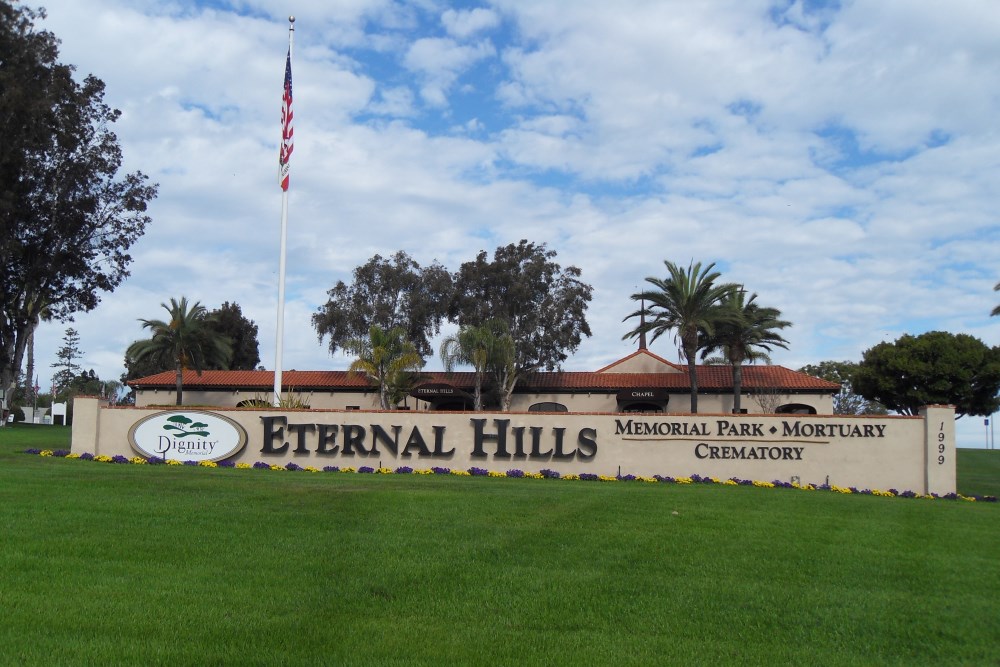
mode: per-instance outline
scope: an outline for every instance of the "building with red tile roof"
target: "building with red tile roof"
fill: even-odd
[[[690,388],[687,367],[667,361],[643,348],[592,373],[575,371],[539,372],[519,382],[513,394],[511,408],[515,412],[645,412],[688,413]],[[840,389],[840,385],[779,366],[744,366],[741,404],[745,412],[756,413],[774,412],[822,414],[832,413],[832,396]],[[364,376],[343,371],[307,371],[287,370],[282,373],[283,394],[294,396],[313,409],[378,410],[378,393]],[[238,406],[270,401],[274,384],[273,371],[184,371],[183,381],[185,405]],[[410,410],[472,410],[473,372],[428,372],[398,408]],[[699,391],[699,410],[705,413],[732,413],[733,404],[732,368],[724,365],[700,365],[696,367]],[[170,371],[129,382],[136,393],[136,406],[173,404],[176,375]]]

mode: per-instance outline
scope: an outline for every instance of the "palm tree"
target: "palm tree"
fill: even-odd
[[[173,365],[176,375],[176,405],[182,405],[183,369],[194,369],[199,376],[206,366],[217,364],[224,368],[228,367],[231,350],[231,344],[228,338],[217,333],[207,325],[207,310],[198,301],[189,307],[186,297],[182,297],[179,302],[172,298],[169,306],[164,303],[160,305],[169,313],[168,321],[139,319],[144,329],[152,331],[151,339],[135,341],[128,349],[126,354],[137,361],[151,359],[166,366]]]
[[[413,383],[416,373],[422,368],[424,363],[413,343],[406,338],[406,330],[402,327],[393,327],[387,331],[376,325],[371,325],[368,338],[352,339],[346,342],[345,349],[358,357],[349,367],[349,373],[363,373],[378,390],[381,409],[388,410],[403,396],[402,388]]]
[[[770,362],[769,352],[775,347],[787,349],[787,341],[776,331],[791,326],[790,322],[781,320],[781,310],[762,306],[755,301],[758,295],[754,293],[746,300],[744,290],[736,290],[726,295],[721,303],[722,307],[730,311],[729,315],[718,322],[711,335],[705,334],[700,342],[703,359],[716,350],[722,351],[724,362],[732,366],[734,398],[733,413],[739,413],[741,409],[742,375],[742,365],[746,362],[753,363],[757,361]]]
[[[703,269],[700,263],[692,262],[686,270],[666,260],[667,278],[648,277],[644,280],[656,288],[631,295],[631,300],[643,302],[643,306],[625,318],[641,317],[640,324],[622,338],[634,338],[644,333],[653,333],[650,343],[669,330],[676,330],[675,340],[679,340],[683,356],[687,362],[691,392],[691,413],[697,413],[698,385],[696,370],[696,358],[699,347],[699,334],[713,335],[716,324],[721,320],[731,316],[731,312],[723,308],[719,303],[729,294],[737,290],[739,286],[733,283],[715,284],[721,274],[714,270],[714,262]]]
[[[473,367],[475,380],[474,391],[474,411],[481,411],[483,407],[482,394],[483,378],[488,371],[491,363],[497,360],[503,350],[503,336],[510,337],[505,323],[498,320],[490,320],[481,325],[462,327],[457,334],[445,338],[440,347],[440,354],[446,372],[451,373],[456,364],[468,364]]]

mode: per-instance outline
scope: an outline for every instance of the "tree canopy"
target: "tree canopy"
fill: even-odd
[[[146,214],[148,202],[156,196],[156,189],[140,171],[119,176],[123,155],[111,126],[121,114],[104,103],[104,82],[91,75],[77,83],[71,66],[58,62],[58,39],[50,32],[36,29],[34,21],[44,18],[44,12],[0,1],[0,229],[3,262],[0,277],[0,391],[8,392],[21,366],[27,342],[44,308],[61,321],[97,307],[101,293],[114,290],[128,275],[131,246],[140,238],[151,218]]]
[[[348,342],[369,336],[371,325],[378,325],[384,332],[400,326],[420,355],[426,357],[434,353],[429,338],[438,333],[447,313],[447,307],[452,291],[452,278],[448,270],[436,262],[424,268],[405,252],[399,251],[390,260],[375,254],[367,263],[354,269],[352,282],[349,286],[340,280],[328,293],[329,299],[312,317],[312,322],[321,343],[328,338],[330,354],[347,347]]]
[[[702,331],[702,338],[699,342],[703,358],[717,350],[722,352],[725,362],[732,366],[733,384],[733,411],[737,413],[741,411],[742,377],[742,367],[745,362],[754,363],[758,361],[770,363],[769,352],[775,347],[786,349],[788,342],[780,335],[779,330],[789,327],[791,323],[781,319],[781,311],[775,308],[763,306],[756,301],[758,295],[754,293],[747,299],[743,290],[738,289],[730,292],[720,302],[724,312],[710,332]]]
[[[423,365],[423,361],[412,342],[406,339],[406,331],[401,327],[395,327],[386,331],[377,325],[372,325],[367,336],[347,341],[345,348],[357,357],[349,366],[349,373],[359,373],[364,375],[379,392],[380,407],[384,410],[390,409],[405,397],[419,378],[418,374]]]
[[[204,324],[217,334],[229,340],[231,345],[231,356],[227,365],[217,363],[208,363],[206,368],[210,370],[255,370],[260,362],[258,337],[258,325],[244,316],[238,303],[226,301],[218,308],[208,312]]]
[[[474,373],[474,410],[479,411],[483,410],[483,384],[488,373],[500,366],[512,356],[513,342],[504,322],[497,320],[490,320],[478,326],[469,325],[461,328],[457,334],[445,338],[441,343],[440,352],[445,371],[451,373],[456,364],[462,363],[472,365]],[[499,378],[494,378],[498,387],[503,386]]]
[[[1000,405],[1000,348],[992,348],[970,335],[933,331],[916,336],[904,335],[892,343],[884,342],[866,350],[854,376],[854,390],[866,399],[879,402],[891,410],[904,414],[915,415],[922,406],[937,404],[954,404],[957,416],[970,415],[986,416],[995,413]]]
[[[841,384],[841,390],[833,396],[833,413],[844,415],[872,415],[887,414],[887,408],[876,401],[868,400],[854,391],[853,382],[859,365],[855,362],[847,361],[834,361],[830,360],[800,367],[799,372]]]
[[[166,303],[160,305],[169,313],[169,320],[139,319],[143,327],[151,332],[151,338],[134,342],[128,349],[126,355],[140,362],[148,358],[161,365],[169,363],[173,365],[176,376],[176,405],[182,405],[183,381],[183,369],[193,369],[199,374],[210,365],[221,368],[227,368],[231,351],[229,339],[213,330],[206,321],[208,312],[199,302],[189,305],[185,296],[179,301],[171,299],[169,307]]]
[[[653,276],[644,279],[654,287],[631,295],[631,300],[640,302],[641,308],[628,315],[625,319],[640,318],[640,323],[622,338],[634,338],[652,332],[650,343],[668,331],[675,331],[688,366],[691,413],[698,413],[698,386],[696,370],[696,357],[701,346],[715,334],[715,328],[722,320],[740,317],[734,310],[723,307],[722,302],[740,287],[736,283],[716,283],[721,276],[712,263],[703,268],[701,263],[691,262],[687,269],[666,260],[667,277],[661,278]]]
[[[455,292],[447,313],[451,320],[461,326],[479,326],[493,319],[505,324],[515,346],[515,365],[520,375],[538,370],[557,370],[570,354],[578,348],[583,337],[592,335],[584,314],[592,297],[592,287],[581,280],[581,270],[574,266],[563,268],[555,262],[556,252],[542,245],[522,240],[516,244],[498,247],[491,258],[482,250],[474,261],[463,263],[455,276]]]

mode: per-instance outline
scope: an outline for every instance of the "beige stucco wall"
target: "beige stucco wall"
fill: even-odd
[[[806,483],[943,493],[955,492],[954,409],[936,406],[927,409],[927,417],[873,417],[703,414],[695,415],[648,415],[549,413],[458,413],[403,411],[382,412],[215,409],[209,412],[232,419],[247,432],[247,446],[228,459],[234,462],[284,464],[292,461],[302,466],[445,467],[467,469],[472,466],[499,471],[518,469],[537,472],[547,468],[565,473],[659,475],[677,477],[692,475]],[[77,400],[72,451],[135,456],[128,442],[129,428],[159,409],[99,408],[95,399]],[[397,444],[373,437],[376,425]],[[360,438],[354,446],[347,443],[348,432]],[[325,454],[319,435],[326,433]]]

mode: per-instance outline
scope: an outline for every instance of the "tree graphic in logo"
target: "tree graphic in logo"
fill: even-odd
[[[163,430],[173,431],[175,435],[181,437],[192,436],[205,437],[209,436],[208,425],[202,422],[196,422],[182,415],[170,417],[165,420],[170,423],[163,426]]]

